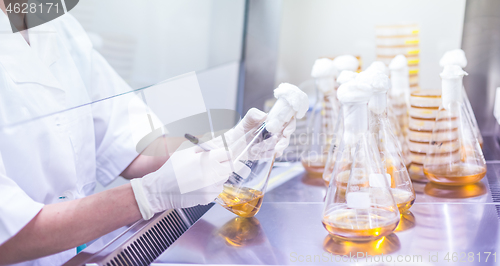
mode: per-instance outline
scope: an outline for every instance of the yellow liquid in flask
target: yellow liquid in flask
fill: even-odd
[[[332,236],[352,241],[367,241],[376,239],[391,234],[397,226],[399,222],[399,216],[397,216],[392,212],[385,210],[372,208],[359,213],[359,210],[349,209],[342,209],[331,212],[324,216],[322,222],[325,228]]]
[[[451,167],[447,165],[432,166],[424,169],[424,173],[432,183],[433,182],[443,185],[458,186],[465,185],[475,183],[481,180],[486,174],[486,168],[481,166],[466,164],[458,164],[456,165],[452,165]]]
[[[252,217],[258,213],[262,204],[264,194],[260,191],[248,188],[239,188],[229,185],[224,185],[223,192],[219,195],[219,199],[223,202],[221,205],[228,210],[242,217]]]
[[[302,158],[301,162],[306,171],[310,177],[319,178],[317,177],[322,177],[325,168],[326,162],[326,158],[325,154],[320,156],[310,156],[303,158]]]
[[[392,188],[391,191],[400,213],[402,214],[409,210],[410,208],[413,204],[415,200],[415,194],[411,192],[401,189]]]

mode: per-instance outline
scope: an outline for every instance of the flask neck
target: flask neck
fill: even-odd
[[[326,77],[316,78],[315,81],[318,94],[319,95],[326,95],[330,94],[334,91],[336,84],[336,83],[333,76],[329,76],[331,77]]]
[[[409,86],[409,75],[408,70],[409,69],[405,68],[404,69],[391,71],[391,86],[392,84],[391,92],[391,96],[398,96],[403,95],[410,89]]]
[[[263,141],[275,135],[266,129],[267,124],[264,121],[260,126],[254,129],[249,131],[242,137],[237,140],[229,147],[232,153],[233,161],[255,160],[260,157],[260,152],[261,154],[265,148],[266,152],[269,147],[263,147]],[[253,146],[258,144],[262,145],[259,149],[253,148]]]
[[[357,135],[365,133],[368,131],[368,107],[367,102],[360,102],[358,103],[343,103],[342,107],[343,109],[345,134],[344,134],[347,144],[354,144]]]
[[[453,102],[459,102],[462,100],[463,82],[463,77],[455,77],[453,78],[443,78],[442,81],[442,104],[444,108],[446,108]]]
[[[387,109],[387,92],[375,92],[372,97],[371,97],[368,105],[369,107],[370,112],[371,112],[378,115],[387,116],[386,107]]]
[[[275,134],[279,133],[284,127],[286,123],[288,123],[291,119],[296,113],[292,106],[283,98],[279,98],[274,105],[270,111],[265,122],[266,124],[266,130]]]

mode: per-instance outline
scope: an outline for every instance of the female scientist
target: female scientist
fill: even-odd
[[[222,185],[231,171],[221,146],[206,152],[196,147],[186,149],[177,155],[183,163],[182,172],[188,173],[193,182],[204,183],[208,180],[217,180],[216,184],[198,188],[187,193],[181,193],[170,162],[167,157],[142,156],[137,153],[129,131],[127,103],[118,98],[57,113],[79,104],[83,100],[90,102],[131,90],[128,86],[92,47],[87,35],[75,19],[68,14],[29,30],[13,33],[2,0],[0,0],[0,64],[0,125],[7,125],[45,114],[56,113],[29,123],[0,129],[0,265],[19,263],[23,265],[61,265],[76,254],[76,247],[142,218],[149,219],[154,213],[173,208],[188,207],[212,202],[222,190]],[[265,118],[265,113],[252,108],[237,126],[226,133],[228,139],[236,139]],[[128,184],[94,194],[96,180],[106,185],[119,175],[133,180]],[[288,138],[295,128],[294,122],[284,132],[284,137],[277,140],[277,152],[281,153],[288,144]]]

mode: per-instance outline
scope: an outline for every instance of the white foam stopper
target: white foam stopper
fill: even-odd
[[[387,102],[387,92],[390,86],[390,81],[387,75],[375,69],[367,70],[359,74],[356,78],[356,80],[366,83],[371,85],[373,91],[373,95],[369,102],[369,110],[377,114],[382,114],[386,110]]]
[[[332,77],[332,78],[338,74],[338,70],[337,69],[333,63],[333,60],[326,58],[322,58],[315,60],[311,73],[311,76],[315,78],[328,77]]]
[[[328,94],[334,91],[335,87],[335,84],[334,77],[319,77],[321,78],[316,78],[316,85],[319,90],[320,91],[324,94]]]
[[[281,131],[286,123],[290,121],[293,116],[299,119],[303,117],[307,111],[309,106],[309,102],[307,94],[300,90],[297,86],[287,83],[281,83],[274,91],[274,95],[277,100],[275,104],[269,113],[266,122],[266,128],[269,132],[277,134]]]
[[[359,62],[357,58],[351,55],[342,55],[334,58],[333,63],[335,68],[340,72],[344,70],[356,71],[357,70],[359,66]]]
[[[364,102],[368,102],[372,94],[372,90],[370,85],[364,82],[361,82],[357,80],[352,80],[345,83],[340,86],[337,92],[337,96],[339,101],[343,103],[351,103]]]
[[[391,83],[392,87],[391,91],[391,95],[400,95],[409,92],[410,89],[409,84],[409,71],[406,57],[403,55],[397,55],[391,62],[389,66],[391,73]]]
[[[403,68],[407,67],[407,60],[405,56],[400,54],[400,55],[395,56],[391,61],[389,65],[389,68],[391,71],[396,70],[400,70]]]
[[[348,192],[347,194],[346,192],[346,197],[347,207],[353,209],[367,209],[371,207],[370,194],[367,192]]]
[[[462,101],[462,90],[463,76],[468,74],[464,71],[463,71],[461,67],[457,65],[446,65],[443,71],[440,75],[442,79],[442,105],[446,108],[448,108],[449,104],[455,101]]]
[[[390,187],[391,181],[391,176],[388,174],[370,174],[369,177],[369,183],[370,187],[374,187],[381,188]]]
[[[389,75],[389,70],[387,66],[383,62],[379,61],[375,61],[364,71],[372,71],[381,72],[387,75]]]
[[[359,73],[357,73],[353,71],[345,70],[341,72],[339,76],[338,76],[336,81],[340,84],[343,84],[352,80],[355,79],[358,74]]]
[[[390,86],[390,82],[389,77],[385,74],[381,72],[375,71],[364,71],[357,75],[356,80],[363,83],[369,84],[372,88],[374,92],[386,92],[388,91]]]
[[[457,65],[461,67],[462,68],[466,67],[468,62],[466,58],[465,53],[462,49],[456,49],[448,51],[441,57],[440,61],[440,65],[441,67],[445,67],[447,65]]]

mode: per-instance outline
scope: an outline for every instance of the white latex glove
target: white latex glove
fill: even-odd
[[[185,141],[179,148],[160,169],[141,178],[131,180],[131,184],[143,219],[148,220],[156,213],[169,209],[190,207],[198,205],[204,205],[210,203],[222,192],[224,184],[232,172],[228,159],[227,153],[224,147],[211,150],[207,152],[197,146],[193,146],[189,141]]]
[[[244,139],[245,134],[253,130],[257,130],[267,118],[267,114],[255,108],[251,108],[237,125],[232,129],[224,133],[227,144],[234,154],[238,154],[251,139]],[[296,121],[294,117],[292,119],[283,130],[280,134],[274,136],[264,141],[257,146],[253,147],[253,150],[261,150],[259,154],[260,158],[251,158],[254,159],[267,158],[272,157],[276,152],[276,157],[280,157],[285,149],[288,147],[291,134],[296,130]],[[223,147],[222,137],[218,137],[213,140],[208,142],[218,147]],[[268,152],[262,152],[264,145]]]

